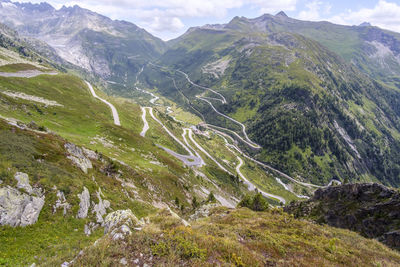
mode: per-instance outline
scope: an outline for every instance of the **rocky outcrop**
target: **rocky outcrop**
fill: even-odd
[[[90,169],[93,167],[91,162],[87,157],[87,156],[84,152],[85,150],[83,150],[79,147],[74,144],[70,143],[66,143],[64,146],[68,152],[70,154],[66,157],[69,159],[78,167],[85,173],[87,173],[89,168]],[[88,155],[92,156],[92,152]],[[86,150],[88,151],[90,151],[90,150]]]
[[[21,226],[25,226],[33,224],[37,221],[45,201],[45,197],[40,188],[33,188],[29,182],[29,177],[26,173],[18,172],[13,176],[17,181],[17,188],[15,188],[8,186],[0,188],[0,225]]]
[[[212,209],[216,208],[217,207],[221,206],[221,205],[213,203],[205,205],[204,205],[200,207],[196,210],[194,214],[193,214],[189,217],[191,221],[206,217],[208,217]]]
[[[142,226],[143,222],[139,221],[130,209],[125,210],[118,210],[110,213],[105,217],[104,222],[104,234],[110,233],[113,240],[123,239],[127,235],[131,235],[131,229],[136,226]],[[138,227],[134,230],[141,230]]]
[[[21,226],[25,226],[33,224],[37,221],[45,201],[45,196],[39,197],[29,195],[9,186],[0,188],[0,225]]]
[[[61,191],[57,191],[57,199],[55,205],[53,205],[53,214],[57,212],[57,209],[62,208],[63,210],[63,215],[66,215],[67,211],[71,208],[71,206],[66,200],[64,193]]]
[[[320,223],[326,223],[332,226],[349,229],[358,232],[363,235],[370,238],[376,238],[386,244],[394,248],[400,249],[400,194],[397,190],[391,189],[379,184],[373,183],[368,183],[364,184],[349,184],[338,186],[334,186],[318,189],[312,198],[306,201],[292,203],[285,207],[285,211],[293,214],[297,217],[303,217],[310,218]]]
[[[85,186],[84,189],[82,193],[81,194],[77,194],[80,200],[79,208],[80,207],[78,211],[77,218],[86,218],[87,216],[90,205],[90,195],[88,190]]]
[[[99,190],[97,192],[98,204],[96,204],[93,202],[92,201],[93,208],[92,212],[96,214],[96,218],[97,222],[98,223],[102,224],[104,222],[103,217],[107,212],[106,209],[108,209],[110,206],[110,202],[107,200],[103,200],[101,196],[102,196],[102,193],[100,187]]]

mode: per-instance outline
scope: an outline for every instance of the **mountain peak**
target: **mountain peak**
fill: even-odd
[[[280,12],[275,15],[275,16],[279,17],[283,17],[288,18],[288,17],[284,11],[280,11]]]
[[[361,27],[367,27],[372,26],[371,23],[368,22],[364,22],[359,25]]]

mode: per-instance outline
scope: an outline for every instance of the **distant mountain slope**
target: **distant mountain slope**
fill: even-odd
[[[49,57],[57,58],[56,54],[52,51],[48,50],[44,52],[47,46],[39,42],[41,41],[36,41],[37,45],[36,46],[32,45],[31,41],[20,37],[18,33],[5,25],[0,23],[0,50],[1,48],[0,56],[0,65],[15,63],[27,63],[31,64],[35,62],[44,65],[56,67],[60,68],[62,66],[57,66],[53,61],[48,59]]]
[[[400,185],[400,161],[398,160],[400,151],[400,93],[397,89],[386,86],[366,75],[356,66],[318,42],[301,34],[288,32],[286,24],[295,26],[297,22],[279,14],[275,16],[266,15],[256,19],[234,18],[230,23],[222,25],[208,25],[191,29],[181,37],[170,42],[170,49],[159,59],[159,64],[169,67],[163,70],[150,65],[145,69],[142,81],[155,87],[164,94],[184,104],[193,111],[200,111],[207,122],[240,132],[238,125],[215,113],[208,103],[198,97],[202,95],[207,97],[219,111],[245,123],[250,137],[264,148],[261,152],[253,151],[259,158],[288,173],[295,177],[299,176],[318,184],[325,184],[331,179],[342,179],[377,181],[392,185]],[[192,85],[177,70],[184,70],[195,83],[212,88],[226,97],[227,105],[211,98],[218,97],[214,93]],[[176,79],[176,89],[170,78]],[[340,26],[348,31],[353,28]],[[187,99],[183,99],[181,92]]]
[[[17,30],[22,36],[36,38],[49,44],[58,54],[61,58],[86,70],[95,73],[104,79],[125,84],[131,82],[144,62],[158,57],[165,50],[165,45],[163,41],[155,37],[133,24],[123,21],[114,21],[108,18],[77,6],[71,7],[64,7],[58,10],[46,3],[37,4],[25,3],[15,3],[7,1],[0,1],[0,21]]]
[[[393,32],[366,24],[358,26],[347,26],[339,25],[328,22],[314,22],[297,20],[287,17],[283,12],[274,16],[266,14],[257,18],[249,19],[242,17],[236,17],[224,27],[244,32],[257,32],[272,33],[287,32],[299,34],[317,41],[332,51],[341,56],[348,62],[355,65],[373,78],[379,79],[400,89],[400,82],[398,77],[400,76],[400,33]]]

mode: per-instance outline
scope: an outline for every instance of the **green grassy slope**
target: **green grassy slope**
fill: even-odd
[[[374,240],[365,239],[352,232],[326,226],[322,227],[309,222],[297,220],[278,209],[266,212],[256,213],[246,209],[233,210],[220,209],[212,211],[209,217],[192,222],[191,227],[183,227],[177,220],[162,214],[150,218],[150,224],[141,231],[135,233],[124,242],[114,242],[106,237],[101,240],[97,246],[93,246],[84,251],[83,255],[78,258],[74,266],[88,265],[97,266],[116,265],[123,258],[130,264],[135,263],[162,266],[213,266],[217,265],[228,266],[352,266],[397,266],[400,262],[399,253],[391,250]]]

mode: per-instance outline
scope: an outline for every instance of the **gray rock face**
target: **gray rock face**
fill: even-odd
[[[135,226],[141,226],[144,224],[137,219],[130,209],[125,210],[118,210],[110,213],[105,217],[104,224],[104,234],[110,233],[113,240],[117,240],[125,238],[126,235],[130,235],[132,233],[131,228]],[[133,228],[136,230],[140,230],[142,228]]]
[[[79,200],[80,198],[79,210],[77,216],[77,218],[86,218],[87,216],[90,205],[90,195],[88,190],[85,186],[84,189],[82,193],[80,194],[78,194]]]
[[[117,226],[121,224],[125,224],[129,226],[133,226],[140,223],[136,216],[134,215],[130,209],[126,209],[128,210],[118,210],[110,213],[105,217],[104,224],[104,229],[105,233],[109,232],[109,231],[114,229]]]
[[[83,147],[82,149],[85,155],[89,158],[93,160],[97,160],[99,159],[99,155],[96,152]]]
[[[78,167],[85,173],[87,173],[88,169],[90,169],[93,167],[91,162],[86,156],[83,150],[79,147],[74,144],[70,143],[66,143],[64,146],[70,155],[67,156],[68,160],[69,159]]]
[[[400,249],[400,230],[396,230],[391,232],[385,233],[382,239],[383,242],[387,245],[394,248]]]
[[[92,202],[93,207],[93,211],[92,212],[96,214],[96,219],[99,224],[103,223],[103,216],[107,213],[106,208],[107,210],[110,206],[110,202],[107,200],[102,200],[101,196],[102,194],[100,187],[97,193],[98,203],[99,204],[94,204],[96,203]]]
[[[58,191],[57,194],[58,199],[56,201],[55,205],[53,205],[53,213],[57,213],[56,212],[58,208],[62,208],[63,210],[63,215],[66,215],[67,211],[68,210],[72,207],[71,206],[66,200],[63,192],[62,191]]]
[[[45,196],[39,197],[31,196],[25,193],[22,193],[18,190],[9,186],[0,188],[0,225],[21,226],[31,225],[36,222],[38,218],[45,201]]]

